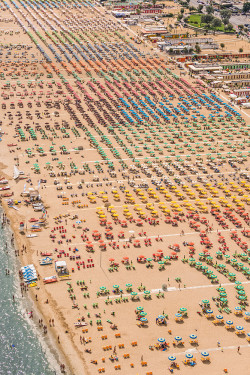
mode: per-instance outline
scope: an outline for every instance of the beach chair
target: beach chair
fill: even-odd
[[[210,361],[210,357],[202,357],[201,360],[203,362]]]
[[[141,361],[141,365],[142,367],[147,366],[147,362],[145,361]]]

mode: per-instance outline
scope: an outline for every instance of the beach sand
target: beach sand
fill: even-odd
[[[69,374],[95,374],[103,367],[108,374],[116,373],[115,366],[120,365],[120,374],[166,374],[170,365],[169,356],[175,355],[182,374],[220,374],[226,368],[231,375],[236,373],[247,374],[248,368],[249,346],[245,336],[241,337],[197,313],[201,311],[199,304],[203,299],[208,299],[215,316],[220,312],[211,297],[218,297],[218,287],[224,283],[231,313],[222,312],[225,321],[232,319],[235,326],[242,325],[246,333],[250,331],[248,322],[234,314],[234,308],[240,303],[236,298],[235,284],[212,265],[208,265],[220,282],[214,285],[201,271],[180,260],[189,258],[189,250],[182,242],[193,242],[195,260],[199,262],[199,254],[205,248],[201,243],[200,231],[208,227],[199,221],[204,215],[211,228],[207,235],[213,246],[208,250],[213,258],[213,263],[224,263],[229,272],[236,273],[248,296],[250,282],[240,269],[234,267],[223,258],[217,260],[216,253],[221,245],[218,241],[218,230],[225,239],[228,254],[232,257],[235,251],[239,254],[243,251],[231,237],[231,231],[236,226],[229,219],[225,218],[228,228],[223,229],[211,212],[215,200],[222,214],[225,209],[221,197],[236,209],[239,203],[249,211],[248,201],[242,200],[249,190],[241,181],[238,175],[250,165],[248,159],[236,167],[240,169],[235,177],[235,170],[226,162],[219,166],[220,174],[216,173],[207,165],[208,185],[197,182],[197,173],[203,174],[197,165],[197,153],[206,155],[210,153],[217,159],[219,151],[224,155],[231,151],[236,154],[240,150],[248,156],[248,145],[239,145],[247,135],[243,132],[230,141],[235,146],[234,150],[227,144],[221,149],[222,139],[200,138],[190,147],[184,146],[186,126],[182,122],[176,127],[172,120],[170,125],[159,119],[162,129],[158,129],[152,120],[153,129],[126,128],[121,131],[116,127],[110,129],[99,123],[72,74],[68,75],[63,67],[57,61],[55,65],[66,76],[70,84],[80,97],[82,106],[97,128],[90,125],[73,100],[70,105],[81,122],[92,133],[114,165],[114,175],[85,131],[76,126],[76,120],[62,103],[68,94],[64,85],[60,93],[57,83],[62,82],[53,71],[53,78],[57,82],[52,84],[45,67],[41,64],[26,66],[27,73],[20,73],[19,80],[25,87],[2,87],[3,92],[11,97],[1,101],[7,103],[3,110],[1,130],[5,132],[2,139],[0,153],[2,177],[7,178],[10,189],[14,194],[11,199],[22,202],[14,205],[18,210],[8,207],[7,198],[2,197],[2,204],[10,220],[22,264],[34,264],[39,276],[37,287],[31,288],[29,293],[54,339]],[[25,198],[21,196],[24,187],[38,189],[46,211],[46,223],[34,238],[27,238],[26,234],[32,234],[30,218],[40,219],[42,212],[34,212],[32,205],[25,205]],[[165,257],[171,254],[174,243],[179,245],[178,259],[169,261],[161,272],[158,262],[151,261],[152,269],[136,261],[140,255],[150,258],[161,249]],[[95,99],[95,109],[104,118],[109,114],[115,122],[117,105],[110,101],[112,110],[104,103],[106,114],[102,112],[102,103],[88,85],[90,78],[82,68],[82,85]],[[69,279],[59,279],[58,283],[44,285],[43,278],[56,275],[55,264],[56,260],[65,260],[70,274]],[[190,153],[189,162],[191,166],[183,165],[184,175],[172,164],[173,175],[164,170],[163,165],[167,154],[173,162],[179,153],[184,160]],[[152,177],[160,179],[157,165],[177,188],[166,187],[165,193],[157,190]],[[102,209],[110,224],[114,240],[106,239],[106,226],[100,226],[98,207]],[[37,54],[34,46],[18,25],[12,22],[5,27],[19,29],[24,44],[31,44],[27,58],[32,59],[32,53]],[[152,225],[144,219],[138,227],[139,209],[145,212],[145,217],[152,217],[151,208],[146,206],[147,202],[154,206],[157,225]],[[135,311],[138,306],[143,306],[149,324],[138,328]],[[72,23],[76,14],[74,9],[70,9],[67,15],[58,10],[54,13],[69,27]],[[141,167],[132,169],[136,158],[143,164],[147,160],[157,163],[149,167],[150,177],[144,174]],[[114,44],[121,42],[117,35],[103,27],[101,36]],[[190,218],[186,217],[189,210],[198,211],[198,229],[190,228]],[[52,252],[53,264],[40,267],[41,252]],[[174,217],[176,210],[184,213],[177,226],[165,223],[167,215]],[[12,179],[14,163],[31,182]],[[193,353],[197,363],[194,368],[183,364],[185,353]],[[106,135],[127,165],[123,170],[110,145],[103,137]],[[183,132],[182,139],[169,140],[171,134],[165,135],[164,131],[169,131],[171,125],[178,132]],[[92,69],[92,82],[98,87],[93,78],[108,90],[107,81]],[[166,351],[157,350],[154,345],[161,336],[170,344]],[[88,9],[85,13],[79,10],[86,22],[93,26],[95,12]],[[179,323],[175,321],[175,315],[181,307],[187,308],[188,316]],[[102,250],[91,234],[97,229],[106,246],[106,252]],[[106,304],[107,296],[96,296],[103,285],[109,290],[112,303]],[[139,301],[131,301],[130,292],[125,291],[128,283],[132,283],[132,290],[139,293]],[[128,298],[128,302],[114,302],[121,295],[113,293],[113,285],[119,285],[123,298]],[[157,326],[156,318],[163,313],[168,314],[167,325]],[[84,333],[73,325],[83,316],[87,325]],[[247,241],[241,232],[248,224],[234,211],[235,215],[242,221],[242,228],[236,228],[242,241]],[[59,109],[46,105],[45,99],[61,100]],[[201,351],[209,351],[211,362],[201,363]],[[147,183],[149,187],[140,189],[146,197],[144,202],[136,189],[140,183]],[[147,90],[147,95],[157,104],[163,99],[159,91],[154,97]],[[151,299],[144,299],[144,292],[137,291],[141,284],[151,293]],[[189,344],[191,333],[198,336],[199,347]],[[184,77],[190,84],[209,94],[207,90],[198,86],[195,79]],[[4,43],[14,43],[16,35],[5,34]],[[182,336],[184,346],[173,346],[175,336]],[[22,142],[18,134],[17,124],[25,131],[26,140]],[[129,271],[121,261],[127,256],[133,267]],[[181,74],[175,65],[164,60],[174,74]],[[215,193],[209,188],[216,183],[226,184]],[[79,170],[66,179],[61,173],[74,171],[73,163]],[[31,139],[27,126],[34,128],[38,139]],[[123,229],[113,214],[117,214],[120,220],[127,220],[127,227]],[[92,241],[94,252],[86,252],[86,241]],[[149,66],[145,67],[141,64],[137,69],[143,69],[155,80]],[[1,81],[2,86],[9,80],[14,84],[13,73]],[[163,285],[168,286],[163,297],[156,297]],[[204,105],[200,111],[206,118],[211,113]],[[115,348],[119,361],[112,362],[110,358]],[[118,28],[119,32],[132,43],[127,31]],[[232,190],[229,180],[241,188],[242,192]],[[174,99],[168,98],[176,107],[180,99],[177,93]],[[135,157],[130,159],[124,147],[132,149]],[[22,220],[25,224],[24,234],[19,233],[19,224]],[[132,44],[140,49],[150,53],[150,47]],[[207,213],[201,211],[197,202],[202,202],[207,208]],[[124,208],[136,220],[131,222],[126,218]],[[89,343],[81,344],[79,336],[89,339]],[[81,290],[80,280],[84,280],[87,290]],[[116,21],[106,14],[112,28]],[[81,176],[78,171],[84,169],[85,162],[89,167]],[[116,270],[111,272],[113,262],[120,264]],[[39,164],[40,173],[35,173],[34,163]],[[49,319],[55,319],[55,327],[50,327]],[[29,76],[32,82],[29,88],[25,75]],[[161,210],[161,201],[170,213]],[[166,136],[164,150],[160,138]],[[110,321],[117,326],[117,330],[112,330]],[[120,231],[124,231],[124,239],[118,237]],[[217,130],[221,131],[223,125],[218,122]],[[89,41],[93,35],[89,30],[89,35],[85,36]],[[104,15],[99,18],[100,26],[104,21]],[[21,96],[23,107],[17,107]],[[197,141],[203,149],[194,148]],[[140,247],[134,246],[135,240],[139,240]],[[53,146],[56,151],[56,156],[49,149]],[[63,144],[69,153],[62,153]],[[65,138],[65,127],[70,136]],[[204,155],[204,166],[209,162]],[[132,98],[137,101],[135,93],[131,93]],[[71,308],[77,302],[79,309]],[[205,136],[200,128],[196,132]],[[23,244],[27,250],[21,254]],[[84,349],[91,349],[92,353],[86,353]],[[155,61],[152,69],[158,69]],[[230,131],[238,131],[237,125]],[[27,87],[28,95],[22,94]],[[35,104],[38,98],[40,102],[39,107]],[[248,124],[248,115],[243,115]],[[32,156],[27,155],[30,147]],[[42,46],[49,53],[47,45]],[[152,80],[144,79],[150,85]],[[17,109],[22,116],[16,116]],[[53,169],[55,176],[49,176]],[[90,193],[95,197],[91,202]],[[239,202],[235,202],[234,195],[238,198]],[[41,78],[35,79],[37,72]],[[82,150],[74,150],[81,145]],[[107,351],[102,348],[112,346]],[[242,347],[237,354],[237,346]],[[77,188],[81,181],[82,189]],[[139,137],[134,136],[137,129]],[[191,116],[187,117],[192,125]],[[101,168],[97,169],[96,160]],[[44,30],[38,30],[45,36]],[[151,244],[145,244],[150,238]],[[202,194],[197,183],[202,187]]]

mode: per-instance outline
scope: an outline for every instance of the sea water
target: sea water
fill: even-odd
[[[26,311],[29,307],[30,303],[26,298],[22,298],[20,293],[18,271],[20,266],[18,265],[11,242],[11,231],[7,228],[2,228],[0,222],[0,315],[0,375],[54,375],[60,373],[58,362],[51,352],[40,331],[36,331],[36,326],[31,318],[30,319]],[[10,269],[10,275],[6,277],[4,269]],[[2,217],[2,211],[0,207],[0,217]],[[13,302],[13,294],[15,297],[15,302]]]

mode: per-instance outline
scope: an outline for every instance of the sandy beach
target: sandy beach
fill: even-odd
[[[250,327],[248,296],[250,291],[249,208],[249,111],[240,111],[221,96],[221,90],[213,91],[193,77],[188,76],[162,54],[155,55],[148,43],[136,44],[132,33],[97,4],[78,2],[39,7],[6,1],[1,28],[1,92],[0,193],[3,206],[15,235],[16,254],[24,266],[33,264],[37,273],[37,281],[28,283],[28,292],[53,339],[54,349],[60,353],[61,371],[71,375],[106,373],[162,375],[171,372],[183,374],[248,374]],[[55,268],[62,260],[64,275]],[[56,282],[46,283],[54,275]]]

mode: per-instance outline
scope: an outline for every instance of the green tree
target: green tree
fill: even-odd
[[[189,8],[188,8],[190,12],[195,11],[197,9],[193,6],[189,6]]]
[[[217,28],[221,27],[222,23],[220,19],[216,18],[214,18],[212,22],[212,27],[216,29]]]
[[[184,7],[183,9],[182,7],[180,11],[182,15],[185,11]]]
[[[242,53],[243,52],[243,48],[239,48],[239,52]]]
[[[221,43],[220,46],[223,50],[225,46],[225,44],[223,43]]]
[[[232,14],[230,10],[228,9],[225,9],[221,10],[220,14],[223,22],[225,24],[223,25],[228,25]]]
[[[203,14],[201,17],[201,23],[209,24],[210,23],[213,21],[214,17],[212,14]]]
[[[201,51],[201,49],[198,43],[196,43],[195,47],[195,51],[198,55]]]
[[[228,24],[226,29],[229,31],[232,31],[233,29],[233,25],[230,23]]]
[[[198,12],[201,13],[203,8],[203,5],[201,4],[200,3],[197,9]]]
[[[244,1],[243,8],[243,13],[248,13],[246,12],[250,11],[250,2],[246,1],[245,3]]]
[[[206,10],[207,14],[213,14],[214,12],[214,10],[212,6],[210,5],[206,7]]]
[[[153,7],[154,5],[155,7],[157,0],[152,0]]]

